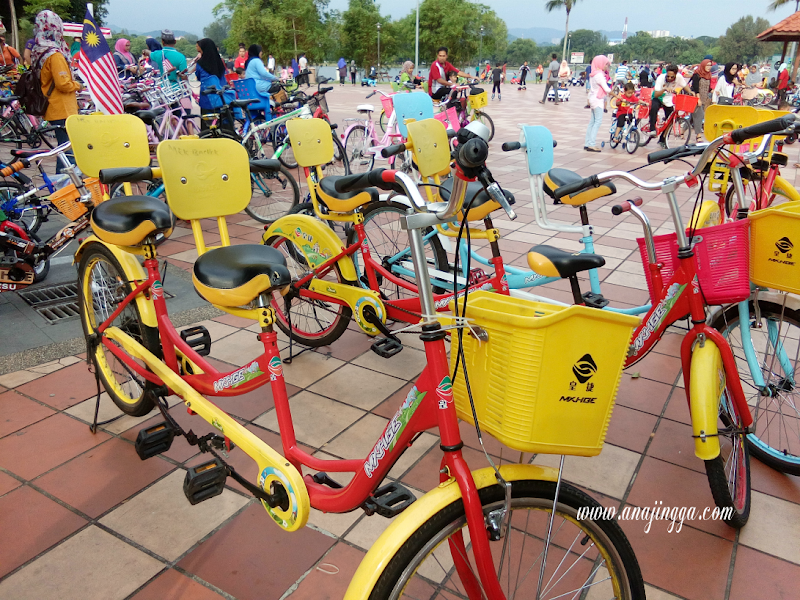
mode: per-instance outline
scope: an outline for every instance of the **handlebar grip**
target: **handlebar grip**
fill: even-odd
[[[554,193],[555,198],[560,200],[563,196],[568,196],[574,193],[582,191],[587,188],[592,187],[596,187],[600,185],[597,175],[593,175],[579,181],[569,184],[567,184],[556,189]]]
[[[521,143],[519,142],[506,142],[502,144],[502,149],[505,153],[506,152],[517,150],[521,148]]]
[[[612,214],[616,216],[620,215],[624,212],[629,212],[632,205],[639,206],[643,205],[643,200],[640,196],[632,200],[628,200],[624,201],[622,205],[616,205],[612,207]]]
[[[0,176],[5,177],[11,176],[13,174],[20,171],[28,166],[30,162],[25,159],[20,159],[0,170]]]
[[[384,158],[388,158],[394,156],[403,152],[407,149],[405,144],[398,144],[385,147],[381,151],[381,156]]]
[[[374,91],[372,92],[366,96],[366,99],[368,99],[375,95],[377,92],[378,91]]]
[[[102,184],[111,184],[123,182],[130,182],[148,180],[153,179],[152,169],[149,167],[142,167],[140,168],[119,168],[101,169],[99,173],[99,178]]]
[[[648,164],[652,164],[654,163],[663,161],[671,158],[677,154],[685,148],[682,147],[674,148],[664,149],[650,153],[647,156]]]
[[[276,159],[259,159],[257,160],[250,160],[249,163],[251,173],[272,173],[280,171],[281,167],[280,161]]]
[[[322,87],[318,90],[320,94],[324,94],[328,92],[333,90],[333,87],[331,86],[325,86],[327,87]]]
[[[795,123],[795,114],[789,115],[740,129],[734,130],[730,133],[732,142],[738,144],[743,142],[748,139],[780,131],[788,128]]]
[[[395,171],[381,168],[372,170],[364,173],[338,177],[334,184],[335,190],[340,193],[344,193],[363,190],[372,187],[378,187],[382,189],[393,189]]]

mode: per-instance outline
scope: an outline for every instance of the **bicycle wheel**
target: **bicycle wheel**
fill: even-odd
[[[368,136],[366,127],[362,125],[355,125],[349,132],[345,141],[344,147],[352,173],[362,173],[373,169],[375,160],[375,154],[368,151],[372,144],[372,138]]]
[[[338,176],[351,174],[350,164],[344,147],[336,135],[335,131],[331,131],[334,148],[334,155],[332,160],[328,163],[321,166],[323,176],[327,176],[331,175]]]
[[[634,129],[634,130],[629,131],[625,139],[625,147],[626,151],[630,154],[634,154],[638,148],[640,144],[640,135],[639,131]]]
[[[711,325],[726,337],[735,357],[743,387],[754,421],[750,433],[746,438],[750,452],[760,461],[777,470],[794,475],[800,475],[800,397],[797,386],[800,338],[800,310],[782,306],[774,302],[759,299],[757,312],[753,301],[749,302],[749,320],[748,327],[753,347],[757,355],[759,370],[765,386],[761,389],[757,388],[745,356],[738,305],[734,305],[719,313]]]
[[[131,183],[132,195],[149,196],[155,197],[167,203],[166,195],[163,189],[156,197],[152,195],[157,189],[163,185],[163,181],[159,179],[154,180],[144,180]],[[124,186],[123,182],[110,185],[109,194],[110,198],[125,196]]]
[[[9,220],[23,227],[30,233],[36,233],[44,219],[44,209],[41,207],[37,198],[30,199],[36,204],[31,204],[27,201],[16,201],[17,197],[24,193],[24,188],[18,183],[11,181],[0,181],[0,209],[5,212]]]
[[[78,267],[78,278],[80,286],[81,320],[87,340],[95,331],[116,309],[133,288],[120,264],[111,252],[100,244],[93,244],[84,250]],[[150,390],[156,387],[118,359],[103,343],[98,343],[91,358],[107,393],[123,413],[133,416],[142,416],[150,412],[155,405]],[[130,302],[112,323],[157,356],[161,356],[160,342],[157,328],[144,326],[136,302]]]
[[[690,126],[688,119],[681,118],[675,120],[667,130],[665,138],[665,141],[667,148],[675,148],[687,144]]]
[[[645,599],[644,583],[638,563],[628,540],[614,519],[577,517],[587,509],[593,514],[602,512],[600,505],[588,495],[568,484],[561,483],[540,599],[599,597],[611,597],[623,600]],[[451,597],[468,597],[453,563],[453,552],[468,561],[474,576],[474,553],[463,532],[466,522],[463,500],[459,499],[434,514],[420,526],[388,561],[369,596],[371,600],[400,598],[413,578],[431,584]],[[507,598],[535,597],[544,543],[555,496],[555,483],[536,480],[512,481],[510,532],[490,543],[500,584]],[[484,514],[504,509],[504,489],[498,484],[478,490]]]
[[[389,117],[387,117],[385,112],[382,108],[379,120],[379,125],[381,129],[382,132],[385,133],[388,122]]]
[[[269,224],[287,213],[299,203],[300,195],[298,183],[285,167],[281,166],[280,171],[271,173],[251,173],[252,187],[253,192],[250,202],[245,209],[246,213],[261,223]]]
[[[311,347],[316,347],[329,345],[338,339],[345,331],[352,315],[351,307],[301,296],[298,290],[293,287],[284,297],[278,292],[274,293],[271,303],[276,312],[276,321],[279,327],[284,333],[303,345]],[[285,256],[293,282],[301,279],[311,272],[302,247],[295,243],[294,239],[277,235],[266,241],[266,244],[281,251]],[[324,280],[355,285],[355,282],[345,282],[336,264]],[[299,211],[304,205],[299,205],[293,209]],[[289,306],[289,314],[287,315],[287,302]]]
[[[495,132],[495,127],[493,122],[491,118],[484,112],[475,109],[473,120],[476,120],[482,123],[488,127],[490,131],[489,142],[493,139]]]
[[[639,130],[640,134],[640,146],[647,146],[652,138],[650,137],[649,132],[650,132],[649,119],[645,118],[642,118],[637,125],[637,129]]]
[[[613,129],[610,135],[609,146],[613,149],[615,149],[621,142],[621,133],[619,138],[615,137],[615,135]]]
[[[34,276],[33,283],[38,283],[45,279],[50,270],[50,260],[49,257],[39,261],[39,262],[34,265]],[[31,233],[30,236],[31,240],[38,244],[42,242],[35,234]]]
[[[285,124],[280,124],[270,129],[273,147],[275,152],[286,144],[282,152],[279,157],[280,162],[289,170],[297,169],[298,165],[295,159],[291,144],[288,139],[288,132]]]

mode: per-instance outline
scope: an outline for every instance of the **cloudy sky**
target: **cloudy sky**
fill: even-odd
[[[692,36],[708,35],[717,36],[723,34],[726,28],[740,17],[748,14],[765,16],[773,25],[793,12],[794,2],[775,13],[765,13],[770,0],[679,0],[667,3],[648,0],[580,0],[572,11],[571,29],[584,28],[610,30],[621,30],[625,17],[629,18],[629,31],[664,29],[675,35]],[[212,9],[220,0],[110,0],[108,22],[116,26],[141,31],[148,31],[165,28],[186,30],[201,35],[203,27],[213,20]],[[542,10],[546,0],[483,0],[512,28],[549,27],[562,29],[564,25],[564,11],[547,14]],[[416,0],[383,0],[380,4],[382,13],[397,18],[408,14],[416,5]],[[330,8],[342,10],[347,9],[347,0],[330,0]]]

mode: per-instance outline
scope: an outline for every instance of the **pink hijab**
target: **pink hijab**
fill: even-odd
[[[134,64],[135,62],[132,54],[124,49],[129,42],[129,40],[121,38],[115,43],[115,51],[124,57],[129,61],[129,64]]]
[[[599,72],[603,72],[607,70],[609,65],[610,65],[610,61],[606,55],[598,55],[593,58],[591,65],[591,71],[592,75]]]

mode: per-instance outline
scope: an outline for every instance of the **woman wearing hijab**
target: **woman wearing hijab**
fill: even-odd
[[[697,143],[702,143],[703,139],[702,135],[704,115],[706,109],[712,104],[711,89],[711,75],[712,59],[703,59],[696,69],[690,80],[691,91],[699,96],[699,102],[692,116],[692,120]]]
[[[198,57],[195,67],[195,74],[200,84],[200,92],[198,103],[202,114],[215,113],[223,103],[222,99],[216,94],[204,94],[203,92],[214,86],[219,91],[225,86],[225,66],[213,41],[208,38],[203,38],[196,43]],[[208,121],[204,119],[200,121],[202,129],[208,129]]]
[[[415,78],[413,73],[414,67],[414,63],[411,61],[406,61],[403,65],[401,71],[399,84],[404,87],[408,82],[412,83],[416,86],[422,82],[417,78]]]
[[[298,63],[296,59],[292,57],[291,66],[292,72],[294,77],[296,81],[300,72]],[[299,86],[299,81],[298,84]]]
[[[784,102],[788,87],[789,74],[787,67],[787,63],[783,62],[779,67],[777,80],[778,100],[778,110]]]
[[[730,62],[725,64],[722,75],[718,79],[717,83],[713,92],[713,103],[718,104],[731,104],[734,94],[737,81],[738,64],[734,62]],[[720,102],[720,98],[726,98],[730,100]]]
[[[261,57],[262,53],[262,47],[257,44],[253,44],[248,49],[248,58],[245,64],[245,79],[255,79],[256,88],[259,94],[266,97],[270,96],[270,88],[273,82],[278,81],[278,79],[266,69]]]
[[[37,14],[34,27],[34,36],[35,42],[31,51],[32,66],[40,69],[41,92],[50,100],[44,118],[52,125],[60,126],[54,131],[59,145],[69,141],[64,125],[67,117],[78,113],[76,93],[82,86],[72,78],[72,73],[69,67],[69,51],[63,39],[63,24],[61,18],[50,10],[44,10]],[[59,161],[55,172],[60,173],[62,168]]]
[[[606,75],[611,63],[607,56],[603,55],[598,55],[591,62],[590,90],[589,95],[589,104],[591,111],[590,121],[587,130],[585,139],[584,150],[592,152],[600,152],[600,148],[596,147],[596,138],[602,122],[604,105],[604,98],[611,92],[607,82]]]
[[[345,86],[345,81],[347,74],[347,64],[344,58],[341,56],[337,64],[339,78],[340,82],[340,86]]]
[[[147,47],[150,53],[150,57],[155,52],[159,51],[163,51],[163,47],[155,38],[149,37],[145,41]],[[153,68],[159,69],[158,65],[155,65],[151,58],[148,56],[148,64]]]
[[[131,42],[121,37],[115,44],[114,58],[119,77],[125,78],[137,74],[138,70],[136,60],[130,52]]]

